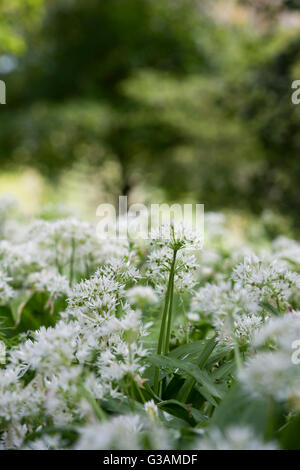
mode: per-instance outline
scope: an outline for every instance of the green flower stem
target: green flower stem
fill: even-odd
[[[55,244],[55,260],[56,266],[58,270],[59,273],[62,274],[62,270],[61,266],[59,262],[58,251],[58,244],[56,239]]]
[[[135,400],[134,385],[134,381],[132,377],[131,376],[130,384],[130,388],[131,404],[131,408],[132,412],[135,412]]]
[[[165,337],[166,325],[170,300],[171,289],[173,292],[173,281],[177,251],[174,249],[172,262],[170,270],[168,283],[162,319],[158,343],[157,352],[158,355],[161,355],[166,339]],[[156,368],[155,372],[154,381],[154,390],[157,395],[159,391],[159,368]]]
[[[233,315],[231,314],[229,315],[232,333],[232,336],[234,344],[234,348],[236,367],[237,365],[237,371],[241,371],[243,367],[243,365],[240,353],[238,341],[237,340],[234,331],[234,324]]]
[[[89,391],[83,386],[80,387],[83,396],[85,397],[90,404],[94,412],[96,417],[101,421],[105,421],[107,418],[105,413],[98,402],[97,401]]]
[[[131,408],[132,412],[135,412],[135,391],[134,393],[135,382],[133,376],[130,376],[130,381],[129,386],[130,394]],[[130,364],[132,364],[132,352],[131,345],[130,343],[128,344],[129,360]]]
[[[142,403],[146,403],[146,400],[140,388],[136,382],[135,381],[135,385],[140,397],[142,401]]]
[[[169,305],[168,318],[166,335],[164,351],[164,354],[168,354],[169,350],[170,337],[171,333],[172,317],[173,304],[174,292],[174,285],[175,267],[176,257],[177,251],[174,251],[173,261],[172,266],[173,264],[171,283],[170,294]]]
[[[239,371],[241,371],[243,367],[242,362],[241,356],[240,353],[238,344],[236,340],[234,340],[234,344],[235,358],[238,372]]]
[[[159,337],[157,350],[157,354],[161,355],[163,344],[164,335],[165,323],[166,321],[169,302],[169,284],[166,293],[164,309],[162,319]],[[159,368],[155,368],[154,385],[154,390],[157,395],[158,395],[159,391]]]

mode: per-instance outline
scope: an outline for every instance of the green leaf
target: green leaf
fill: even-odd
[[[231,372],[233,372],[235,368],[235,362],[231,360],[231,361],[225,363],[221,366],[216,369],[212,372],[212,377],[215,379],[219,380],[223,378]]]
[[[144,382],[143,387],[144,385],[145,390],[148,392],[151,397],[158,401],[162,400],[161,399],[158,395],[156,395],[152,388],[150,386],[148,382]]]
[[[166,400],[158,404],[159,408],[177,417],[185,419],[189,422],[194,419],[197,423],[207,421],[208,417],[196,409],[191,406],[184,404],[179,401],[174,399],[169,399],[171,400]]]
[[[195,382],[195,379],[192,377],[187,378],[184,383],[180,389],[177,395],[178,400],[184,403],[187,401],[189,394],[190,394]]]
[[[300,450],[300,442],[299,438],[300,428],[300,414],[288,419],[286,424],[278,433],[278,437],[279,437],[282,448],[286,450]]]
[[[261,398],[255,398],[251,396],[244,390],[240,384],[237,384],[232,387],[214,413],[211,424],[222,429],[224,429],[231,425],[247,425],[251,426],[260,433],[264,431],[268,418],[268,407],[265,399]]]
[[[201,370],[203,368],[207,360],[211,354],[217,344],[215,338],[211,338],[210,340],[205,341],[201,347],[200,348],[198,360],[197,362]],[[195,381],[194,379],[190,377],[185,382],[181,388],[177,396],[178,400],[185,402],[187,401],[188,397],[191,392],[194,385]]]
[[[278,316],[282,315],[281,314],[278,310],[269,303],[267,302],[260,302],[259,305],[267,311],[273,315]]]
[[[218,407],[219,404],[212,395],[208,392],[206,388],[202,386],[196,385],[196,388],[197,390],[205,399],[207,401],[214,407]]]
[[[132,412],[131,408],[130,403],[129,401],[123,401],[119,399],[111,398],[101,401],[101,406],[103,410],[114,413],[119,414],[127,414]],[[145,413],[144,406],[139,402],[135,401],[134,403],[135,409],[139,413],[143,414]]]
[[[232,347],[226,346],[218,346],[213,352],[210,356],[206,362],[205,367],[210,367],[223,360],[229,356],[233,351]]]
[[[198,366],[194,364],[187,361],[184,361],[166,356],[162,356],[154,355],[156,356],[151,356],[147,359],[157,367],[161,368],[166,369],[171,372],[186,376],[187,375],[192,377],[210,393],[214,396],[221,398],[220,394],[215,385],[214,382],[206,371],[200,370]]]
[[[20,291],[19,295],[12,300],[10,304],[11,311],[15,326],[18,326],[20,322],[22,313],[25,306],[32,296],[33,295],[33,291],[29,290],[23,290],[25,291]]]
[[[199,367],[202,368],[204,367],[206,362],[215,348],[217,344],[217,343],[214,337],[209,340],[206,343],[201,351],[200,361],[199,362]]]
[[[205,346],[207,342],[207,340],[199,340],[194,342],[182,345],[170,351],[169,356],[176,358],[181,358],[184,356],[188,356],[192,354],[197,354],[201,352]]]

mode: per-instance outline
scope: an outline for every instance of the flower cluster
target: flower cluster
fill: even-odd
[[[300,344],[300,312],[294,311],[283,316],[269,319],[261,329],[257,331],[253,339],[253,347],[257,352],[254,356],[249,358],[246,363],[244,368],[240,373],[240,379],[246,388],[255,395],[263,395],[272,397],[276,400],[286,403],[293,408],[300,409],[300,371],[297,359],[293,361],[294,347]]]
[[[279,313],[287,311],[290,306],[289,300],[293,292],[300,287],[300,275],[280,265],[276,261],[266,262],[256,257],[246,258],[234,268],[232,274],[229,279],[222,279],[213,283],[207,283],[197,291],[191,302],[190,313],[199,317],[208,319],[217,330],[220,340],[225,341],[233,345],[235,339],[241,345],[250,343],[254,333],[261,328],[273,309]]]
[[[239,240],[230,230],[227,219],[221,214],[206,214],[206,242],[189,227],[172,224],[158,228],[147,243],[124,238],[99,239],[94,226],[75,217],[67,207],[45,207],[39,214],[39,219],[14,218],[15,204],[3,198],[0,205],[0,449],[168,449],[183,448],[206,449],[274,449],[285,445],[286,437],[281,435],[290,422],[296,426],[300,415],[300,305],[299,242],[283,237],[261,242],[259,230]],[[257,403],[265,405],[267,418],[262,417]]]

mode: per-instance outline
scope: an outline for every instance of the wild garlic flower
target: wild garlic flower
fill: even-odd
[[[221,254],[217,249],[213,248],[209,248],[206,246],[198,255],[199,260],[197,268],[199,271],[199,279],[206,279],[215,276],[220,269],[224,262],[223,258]]]
[[[0,305],[8,305],[25,289],[45,293],[53,306],[60,296],[67,296],[67,305],[55,327],[44,327],[20,334],[17,342],[7,342],[4,360],[0,368],[0,449],[49,449],[70,447],[61,430],[71,426],[78,431],[79,440],[72,446],[77,449],[161,449],[176,448],[182,439],[178,430],[173,428],[174,417],[163,411],[151,400],[143,404],[137,389],[135,394],[137,414],[113,415],[106,408],[107,401],[125,403],[129,401],[131,387],[138,386],[144,397],[148,397],[145,387],[148,352],[144,338],[149,332],[147,318],[169,286],[166,306],[173,305],[173,289],[180,293],[192,293],[193,297],[187,315],[187,321],[176,334],[179,344],[186,341],[186,332],[194,334],[192,322],[198,322],[196,334],[205,332],[206,324],[215,331],[218,344],[241,347],[244,357],[243,366],[237,377],[249,394],[269,396],[284,405],[285,411],[300,412],[300,346],[300,315],[298,311],[286,312],[298,306],[297,291],[299,276],[295,271],[300,258],[298,242],[281,237],[258,252],[263,261],[256,257],[250,244],[234,247],[229,237],[225,217],[220,214],[206,214],[207,250],[197,252],[202,238],[185,227],[165,226],[153,236],[149,246],[137,245],[127,238],[99,240],[94,226],[69,216],[63,210],[54,221],[50,209],[44,213],[48,220],[37,220],[29,225],[18,223],[17,234],[12,232],[14,220],[6,218],[5,240],[0,241]],[[222,430],[210,429],[195,444],[201,449],[267,449],[277,447],[274,443],[266,443],[249,428],[235,426]],[[28,310],[35,303],[34,298],[24,311],[24,325],[31,319]],[[56,434],[47,434],[47,428],[54,428]],[[102,412],[106,419],[98,422]],[[221,361],[227,368],[227,357]],[[204,278],[212,282],[203,285]]]
[[[136,261],[136,253],[134,247],[127,238],[113,238],[111,239],[101,239],[98,243],[98,251],[97,249],[98,263],[102,264],[106,263],[108,259],[124,260],[125,258],[129,259],[132,264]]]
[[[155,405],[154,400],[149,400],[151,401],[147,401],[144,405],[145,410],[150,420],[155,421],[157,421],[156,420],[158,416],[158,408],[156,404]]]
[[[103,319],[109,319],[110,316],[114,316],[118,307],[121,306],[121,299],[125,297],[125,284],[117,280],[112,270],[108,268],[99,268],[92,277],[75,285],[68,300],[68,308],[67,313],[81,321],[82,319],[93,322]]]
[[[191,302],[191,312],[200,314],[202,317],[215,318],[227,316],[229,313],[237,315],[244,313],[246,313],[250,315],[255,314],[260,310],[254,298],[248,295],[248,292],[244,289],[239,289],[233,286],[230,281],[222,281],[218,283],[207,283],[196,292]]]
[[[68,279],[64,276],[60,274],[53,268],[51,269],[44,269],[40,272],[31,273],[28,277],[27,281],[28,287],[38,292],[44,292],[49,293],[52,299],[55,299],[63,295],[69,295],[71,292]]]
[[[194,322],[199,322],[200,320],[200,315],[197,313],[189,312],[188,314],[187,312],[187,317],[189,321]]]
[[[11,423],[15,424],[22,422],[27,418],[31,419],[38,416],[42,412],[43,398],[43,392],[37,387],[35,383],[30,382],[25,388],[19,378],[20,374],[18,368],[7,367],[6,369],[0,369],[0,423],[5,424]]]
[[[293,365],[291,361],[291,354],[289,355],[284,352],[278,351],[274,352],[270,351],[257,353],[254,357],[248,359],[243,369],[239,374],[239,379],[247,390],[255,396],[263,395],[272,397],[279,402],[285,402],[297,400],[299,403],[300,397],[299,382],[300,378],[299,373],[299,366]]]
[[[201,450],[277,450],[277,445],[273,442],[264,442],[262,438],[259,438],[254,430],[246,426],[231,426],[222,431],[217,428],[213,428],[201,439],[198,442],[194,448]]]
[[[24,440],[28,431],[28,425],[19,423],[15,423],[13,424],[9,424],[6,431],[5,430],[0,441],[0,450],[5,450],[20,449],[22,446]]]
[[[93,230],[92,224],[80,221],[73,217],[64,219],[60,219],[50,222],[42,220],[36,220],[32,225],[30,234],[36,237],[36,240],[45,245],[45,246],[54,247],[58,244],[62,246],[69,246],[70,241],[73,240],[80,245],[85,243],[90,236]]]
[[[109,272],[113,274],[118,281],[126,283],[130,282],[134,283],[142,277],[139,271],[136,267],[133,261],[132,257],[124,256],[126,257],[121,258],[107,257],[106,262],[104,268],[103,268],[105,272]]]
[[[63,426],[85,420],[93,419],[94,414],[90,406],[85,405],[82,395],[82,387],[96,399],[102,399],[104,388],[94,373],[90,371],[84,371],[82,366],[76,364],[75,352],[78,340],[78,332],[74,324],[67,325],[60,320],[55,328],[42,328],[33,334],[33,339],[12,349],[8,366],[4,371],[0,371],[0,420],[13,425],[24,418],[28,418],[33,427],[30,432],[35,431],[34,425],[40,423],[40,417],[56,426]],[[29,369],[35,373],[28,385],[24,387],[23,377]]]
[[[221,241],[226,240],[229,234],[229,232],[226,226],[226,221],[227,223],[226,217],[224,214],[216,212],[205,212],[205,236],[209,243],[215,243]]]
[[[240,346],[249,345],[255,332],[263,325],[263,320],[261,316],[253,314],[254,315],[233,315],[233,320],[230,320],[229,316],[222,318],[220,317],[215,319],[214,326],[217,332],[217,338],[220,342],[225,343],[233,347],[236,340]]]
[[[21,219],[17,219],[9,217],[5,221],[5,223],[2,232],[2,239],[5,240],[9,241],[12,243],[16,244],[20,244],[25,242],[29,240],[27,236],[28,232],[28,226]]]
[[[159,300],[159,299],[154,289],[150,286],[134,286],[126,291],[126,295],[130,304],[133,305],[137,306],[142,307],[148,304],[156,304]]]
[[[4,341],[0,340],[0,364],[5,364],[6,362],[6,353],[7,353],[6,349],[6,345]]]
[[[244,369],[239,373],[239,377],[245,388],[250,391],[253,395],[264,395],[273,397],[275,400],[286,403],[293,408],[300,409],[300,370],[299,365],[293,362],[294,342],[300,340],[300,312],[292,312],[281,317],[269,319],[265,324],[255,335],[253,341],[253,346],[258,352],[247,360]]]
[[[0,261],[2,268],[2,270],[6,272],[8,276],[12,278],[13,286],[18,287],[23,287],[29,274],[33,272],[39,271],[45,267],[45,261],[42,254],[34,242],[29,242],[18,244],[12,243],[6,240],[0,241]]]
[[[59,434],[55,435],[50,435],[45,433],[41,433],[43,434],[39,437],[33,440],[31,440],[21,447],[22,450],[59,450],[64,448],[65,446],[63,440]]]
[[[129,269],[119,261],[114,260],[102,268],[99,268],[91,278],[75,285],[68,300],[68,308],[63,316],[69,321],[74,321],[79,325],[80,331],[78,338],[76,356],[81,363],[90,360],[93,356],[97,358],[97,374],[103,386],[104,393],[112,393],[113,388],[115,397],[119,394],[120,382],[128,376],[133,377],[143,372],[144,367],[140,361],[148,354],[139,343],[139,338],[146,332],[141,320],[141,312],[132,310],[127,302],[125,286],[135,280],[139,275],[138,271]]]
[[[275,257],[288,263],[293,263],[300,264],[300,243],[287,237],[281,236],[275,239],[272,244],[272,249]]]
[[[160,294],[164,294],[167,287],[169,275],[173,257],[173,253],[171,249],[167,247],[162,247],[162,248],[151,251],[148,256],[148,262],[146,272],[146,276],[149,280],[149,282],[153,283],[156,291]],[[187,290],[192,291],[193,287],[196,285],[197,281],[196,273],[197,263],[195,256],[189,252],[182,250],[177,253],[174,275],[174,290],[178,292],[184,292]]]
[[[85,272],[86,269],[92,271],[97,263],[99,263],[99,241],[97,240],[95,227],[91,224],[80,221],[73,217],[65,219],[60,219],[52,221],[37,220],[33,222],[29,231],[29,235],[39,247],[47,262],[47,266],[55,266],[61,273],[69,270],[72,262],[75,269],[80,272]]]
[[[126,450],[138,449],[140,448],[139,439],[140,433],[143,427],[140,417],[136,415],[124,415],[112,418],[108,421],[102,423],[90,425],[79,429],[80,436],[78,441],[75,446],[75,450],[96,450],[119,449]]]
[[[245,259],[243,263],[239,264],[235,269],[232,277],[238,288],[244,288],[248,290],[250,295],[255,296],[259,302],[267,302],[278,308],[285,309],[290,306],[288,300],[292,292],[292,288],[300,288],[300,275],[290,271],[280,266],[276,260],[270,263],[266,263],[256,257],[252,257],[251,259]]]
[[[53,327],[42,327],[38,330],[32,333],[33,339],[29,339],[24,342],[13,349],[10,356],[10,362],[23,374],[29,369],[35,370],[44,373],[53,373],[64,367],[70,366],[75,356],[76,344],[76,328],[75,324],[65,322],[61,320]]]
[[[125,341],[119,336],[112,336],[109,340],[106,349],[103,348],[102,352],[99,354],[97,362],[97,373],[106,392],[109,392],[112,385],[116,391],[120,385],[120,381],[127,377],[136,378],[134,377],[143,374],[145,367],[141,363],[141,359],[147,356],[147,351],[136,343],[129,343]]]
[[[145,448],[145,443],[152,449],[170,449],[170,433],[165,429],[153,422],[145,419],[137,415],[123,415],[110,418],[110,420],[104,422],[79,428],[80,437],[74,447],[75,450],[105,450],[109,449],[114,450],[139,450]]]
[[[8,304],[13,297],[14,297],[15,293],[11,286],[10,287],[9,283],[12,279],[0,270],[0,305],[4,305]]]
[[[191,302],[191,309],[189,313],[193,315],[199,315],[199,318],[205,318],[210,321],[217,331],[218,339],[233,346],[236,339],[241,346],[249,343],[255,330],[262,325],[263,319],[261,315],[262,309],[256,301],[254,296],[251,296],[247,290],[233,286],[230,281],[222,281],[217,284],[210,284],[208,283],[197,291]]]
[[[49,417],[53,423],[54,426],[63,426],[82,421],[84,417],[91,415],[91,410],[87,407],[85,402],[82,397],[82,393],[81,386],[87,385],[83,379],[83,371],[82,367],[73,365],[72,367],[62,368],[57,374],[44,378],[47,392],[45,395],[45,412]],[[101,394],[99,395],[100,386],[98,388],[96,398],[102,398]]]
[[[202,234],[197,232],[195,228],[182,223],[172,223],[170,224],[161,225],[159,228],[153,230],[150,234],[150,238],[151,244],[162,247],[167,247],[172,250],[191,249],[198,250],[202,248],[203,242],[203,238]]]
[[[117,325],[118,316],[118,312],[130,313],[130,308],[126,298],[125,287],[127,283],[134,282],[139,276],[139,272],[133,267],[132,269],[125,263],[115,260],[110,260],[109,264],[97,270],[95,274],[89,279],[81,282],[75,285],[68,300],[68,305],[67,314],[81,322],[89,322],[94,324],[103,325],[103,321],[111,322],[111,326]]]
[[[300,312],[296,311],[288,313],[281,317],[272,317],[265,323],[264,327],[257,332],[256,333],[253,340],[253,346],[256,348],[267,346],[277,349],[283,350],[290,354],[293,341],[300,339]]]

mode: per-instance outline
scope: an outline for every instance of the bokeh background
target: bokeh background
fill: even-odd
[[[300,183],[300,107],[291,103],[291,82],[300,78],[300,0],[0,0],[0,79],[5,80],[7,88],[7,105],[0,107],[0,193],[15,193],[26,211],[33,211],[41,204],[61,202],[73,205],[89,217],[95,216],[96,206],[102,202],[115,202],[120,194],[128,195],[131,202],[199,202],[205,204],[206,211],[224,210],[254,216],[270,217],[280,225],[299,228]]]

